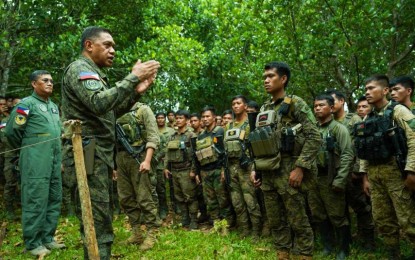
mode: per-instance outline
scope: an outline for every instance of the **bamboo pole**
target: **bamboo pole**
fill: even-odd
[[[89,189],[88,185],[83,152],[81,132],[81,122],[77,120],[71,120],[70,122],[72,133],[72,140],[76,173],[78,187],[81,205],[82,215],[82,221],[84,226],[84,230],[86,246],[88,253],[89,259],[94,260],[100,260],[97,243],[91,204]]]

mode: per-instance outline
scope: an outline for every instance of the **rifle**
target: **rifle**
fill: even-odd
[[[334,137],[331,136],[329,132],[326,138],[326,149],[328,153],[328,185],[331,187],[333,181],[336,176],[335,149],[335,142]]]
[[[250,142],[248,142],[247,147],[249,151],[250,157],[250,158],[253,162],[255,171],[255,180],[262,180],[262,174],[260,171],[256,170],[256,166],[255,163],[253,150]],[[256,126],[256,119],[259,113],[260,112],[250,112],[252,113],[248,113],[248,120],[251,132],[255,130]]]
[[[406,179],[407,175],[405,171],[407,152],[407,148],[406,143],[405,136],[402,132],[402,129],[399,128],[395,126],[391,127],[393,128],[388,129],[387,133],[390,139],[395,153],[394,154],[397,165],[401,174],[402,179]]]
[[[141,163],[138,158],[140,153],[144,150],[145,146],[144,145],[142,146],[137,150],[132,147],[130,143],[131,139],[130,141],[128,137],[125,133],[124,130],[120,124],[116,123],[116,134],[117,140],[125,149],[137,162],[139,164]]]

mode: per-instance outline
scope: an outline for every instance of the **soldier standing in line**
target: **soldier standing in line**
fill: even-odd
[[[389,81],[386,75],[375,75],[365,80],[366,99],[373,108],[372,112],[368,114],[363,122],[355,126],[355,145],[357,155],[360,159],[360,172],[365,173],[364,180],[365,192],[370,193],[375,224],[384,241],[389,259],[400,259],[400,231],[403,231],[410,242],[413,250],[412,260],[415,256],[415,202],[413,192],[415,188],[415,139],[415,117],[407,107],[387,100],[387,96],[389,92]]]
[[[227,220],[229,227],[234,226],[234,217],[232,211],[232,207],[229,196],[224,181],[224,168],[225,152],[223,144],[224,131],[222,127],[216,125],[215,108],[208,106],[202,110],[202,121],[205,127],[204,131],[197,136],[195,156],[196,156],[196,168],[197,180],[200,175],[203,186],[203,193],[207,207],[208,212],[213,222],[219,221],[222,217]]]
[[[158,211],[160,219],[165,220],[168,212],[168,208],[166,196],[166,180],[164,174],[164,169],[165,151],[167,143],[171,136],[175,133],[174,129],[166,126],[166,114],[162,112],[158,112],[156,115],[156,119],[157,123],[160,140],[159,148],[156,152],[155,157],[158,163],[156,172],[157,180],[156,190],[158,195],[159,207]]]
[[[64,72],[62,90],[62,114],[63,120],[82,120],[82,135],[85,141],[93,146],[94,155],[84,159],[86,163],[93,166],[91,171],[87,171],[88,186],[90,191],[92,209],[100,259],[110,259],[111,253],[111,248],[114,238],[112,223],[112,210],[110,193],[112,189],[111,177],[113,173],[114,163],[115,127],[116,115],[120,116],[129,110],[150,86],[146,80],[154,77],[160,65],[157,61],[137,62],[133,67],[131,73],[122,80],[111,87],[107,76],[102,69],[106,67],[111,67],[115,56],[115,43],[110,32],[106,29],[94,26],[86,28],[82,34],[81,41],[82,55],[74,62],[70,64]],[[64,146],[64,156],[73,158],[72,145],[68,138]],[[84,245],[84,257],[88,258],[86,247]],[[80,232],[83,238],[83,226]],[[79,210],[76,215],[81,218]]]
[[[197,185],[195,178],[195,167],[193,157],[193,150],[191,146],[191,139],[196,138],[196,134],[186,126],[190,116],[188,110],[178,110],[175,114],[175,120],[177,129],[173,135],[169,139],[166,149],[166,156],[164,164],[164,173],[166,178],[173,178],[174,194],[176,202],[180,209],[183,226],[193,230],[198,228],[197,222],[198,204],[196,196]]]
[[[198,201],[198,205],[200,213],[200,215],[198,218],[198,223],[203,223],[209,221],[210,217],[207,211],[207,207],[203,194],[203,183],[199,182],[197,187],[196,196]],[[190,123],[196,136],[198,136],[204,129],[203,123],[202,123],[200,114],[196,113],[192,113],[190,116]]]
[[[229,182],[230,192],[232,203],[235,210],[237,223],[238,227],[241,231],[241,236],[246,238],[249,234],[258,239],[261,234],[261,215],[260,208],[255,195],[255,188],[250,180],[250,173],[252,169],[252,162],[249,157],[248,144],[247,142],[250,131],[247,112],[246,113],[247,104],[247,100],[243,95],[238,95],[232,98],[232,110],[235,118],[228,123],[225,127],[225,146],[228,161],[227,165],[229,174],[226,178]]]
[[[370,104],[367,101],[365,96],[363,96],[359,98],[357,102],[356,109],[357,114],[359,115],[362,120],[363,120],[366,115],[371,112],[372,108]]]
[[[333,242],[336,234],[338,250],[336,258],[338,260],[345,259],[349,254],[349,248],[350,240],[349,236],[350,228],[349,221],[347,216],[346,195],[345,191],[349,175],[350,168],[353,164],[354,156],[350,134],[347,128],[333,118],[332,114],[335,101],[333,97],[327,94],[316,96],[314,103],[314,111],[318,124],[319,130],[323,139],[323,143],[319,151],[317,158],[318,175],[317,186],[309,192],[308,199],[313,220],[320,225],[320,233],[324,249],[323,255],[327,256],[331,254],[333,250]]]
[[[19,165],[21,176],[22,225],[24,242],[27,251],[36,256],[49,254],[51,249],[63,249],[65,245],[54,241],[54,235],[57,227],[60,214],[62,194],[61,165],[61,125],[58,107],[50,100],[53,90],[53,81],[50,73],[44,70],[36,70],[30,76],[31,84],[34,90],[32,95],[23,99],[12,112],[6,126],[5,133],[10,145],[13,149],[20,148]]]
[[[348,205],[352,208],[356,215],[357,219],[357,224],[358,236],[361,240],[360,243],[363,249],[367,251],[374,251],[375,247],[375,237],[374,230],[375,228],[373,220],[371,203],[369,199],[363,191],[363,176],[359,174],[359,160],[355,157],[353,166],[349,168],[350,172],[346,187],[346,200]],[[336,90],[330,90],[325,93],[334,97],[333,115],[335,120],[346,126],[352,139],[352,144],[354,140],[353,133],[355,124],[360,122],[363,120],[357,114],[351,113],[346,113],[344,109],[345,97],[342,93]]]
[[[306,211],[305,197],[302,192],[307,190],[307,186],[311,184],[315,177],[311,170],[315,167],[316,156],[321,143],[321,139],[313,113],[305,102],[300,98],[294,95],[287,95],[285,91],[291,76],[289,66],[284,62],[271,62],[265,66],[263,75],[265,91],[272,96],[261,108],[261,112],[265,112],[262,117],[258,115],[257,121],[268,128],[261,128],[255,140],[260,139],[256,148],[250,137],[251,145],[254,151],[256,170],[263,169],[261,179],[255,170],[251,174],[251,179],[257,187],[261,185],[264,195],[266,210],[270,227],[276,243],[278,260],[290,259],[290,255],[297,256],[301,259],[311,259],[313,254],[314,237]],[[260,144],[265,142],[269,144],[267,149]]]
[[[413,114],[415,114],[415,104],[411,100],[412,95],[413,97],[414,87],[414,82],[412,78],[408,76],[400,76],[402,77],[397,77],[391,80],[390,84],[391,94],[392,99],[397,102],[404,105],[410,109]]]
[[[127,243],[132,244],[140,244],[140,250],[147,250],[152,248],[156,241],[156,232],[159,225],[157,221],[157,205],[152,197],[153,189],[151,182],[151,175],[156,169],[156,163],[153,157],[154,153],[158,146],[160,141],[156,120],[152,111],[147,105],[137,102],[130,111],[117,120],[117,124],[121,126],[127,136],[134,153],[135,158],[129,154],[126,147],[117,142],[117,149],[116,161],[117,169],[117,187],[120,204],[129,218],[129,222],[132,228],[132,235],[127,239]],[[145,240],[140,227],[140,221],[141,217],[144,221],[147,228],[147,234]],[[154,78],[150,78],[147,84],[151,84]],[[140,164],[134,159],[138,158]]]
[[[167,126],[174,129],[175,127],[175,112],[171,110],[167,113],[167,117],[168,121]]]
[[[228,109],[229,110],[225,110],[222,114],[222,126],[224,127],[230,122],[234,119],[233,118],[232,110]]]

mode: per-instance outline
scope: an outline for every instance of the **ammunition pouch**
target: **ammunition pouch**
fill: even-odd
[[[218,161],[219,157],[219,153],[213,142],[212,138],[208,137],[203,139],[196,141],[196,149],[195,154],[201,166],[212,163]]]
[[[243,142],[240,139],[241,130],[239,129],[231,129],[227,131],[226,130],[224,141],[225,145],[225,149],[227,153],[228,158],[238,158],[242,156],[243,150],[240,142]]]
[[[177,163],[186,161],[185,160],[184,151],[185,149],[182,144],[183,142],[179,140],[175,140],[168,142],[167,147],[166,159],[168,162],[172,162]]]
[[[294,150],[295,140],[295,134],[292,129],[293,128],[286,128],[282,130],[281,137],[281,152],[286,152],[290,153]]]
[[[371,163],[377,164],[383,162],[387,159],[393,157],[393,147],[391,147],[390,140],[388,140],[387,132],[390,125],[390,119],[382,116],[378,116],[376,117],[369,117],[367,120],[357,124],[354,127],[354,134],[355,138],[354,143],[356,151],[356,154],[359,159],[367,160]]]
[[[251,144],[252,152],[254,156],[256,170],[273,170],[278,169],[281,160],[280,147],[279,132],[272,129],[271,126],[266,126],[262,127],[257,128],[249,134],[249,140]]]

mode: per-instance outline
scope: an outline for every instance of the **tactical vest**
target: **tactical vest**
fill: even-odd
[[[325,136],[321,136],[323,137],[323,141],[317,155],[317,166],[320,168],[327,168],[329,164],[329,160],[334,160],[335,169],[336,167],[337,169],[340,165],[340,153],[336,138],[335,136],[336,132],[336,124],[330,123],[327,130],[327,135]]]
[[[393,118],[394,107],[399,103],[393,101],[386,109],[383,115],[375,115],[373,112],[368,115],[365,121],[355,124],[354,129],[354,133],[355,139],[354,143],[358,159],[368,160],[370,164],[380,164],[385,162],[385,160],[389,159],[396,154],[396,145],[407,151],[407,146],[405,133],[399,126],[395,126]]]
[[[245,135],[246,131],[245,130],[248,125],[248,121],[245,121],[240,128],[234,128],[234,125],[232,121],[230,124],[230,129],[226,131],[224,139],[225,148],[228,158],[241,158],[243,153],[246,151],[245,139]]]
[[[145,136],[146,134],[144,122],[141,122],[141,119],[136,115],[140,113],[140,109],[144,104],[140,103],[136,103],[133,107],[129,112],[125,114],[117,120],[117,123],[121,125],[128,138],[128,142],[134,147],[141,147],[145,145]]]
[[[187,159],[187,155],[186,157],[187,151],[187,147],[190,146],[190,142],[187,138],[185,134],[183,134],[180,138],[180,140],[172,140],[168,142],[167,146],[166,161],[170,163],[178,163],[185,162]]]
[[[249,134],[249,139],[255,160],[255,166],[257,170],[274,170],[279,168],[281,157],[281,152],[292,155],[298,156],[301,152],[302,147],[305,141],[304,136],[300,134],[302,129],[302,124],[293,125],[293,119],[295,98],[286,96],[278,110],[267,110],[258,114],[256,121],[256,129]]]
[[[218,161],[221,155],[221,152],[218,147],[218,141],[217,137],[216,137],[207,136],[202,139],[197,139],[196,142],[196,149],[195,154],[201,166],[216,162]],[[219,127],[220,126],[216,126],[212,132],[216,132]]]

